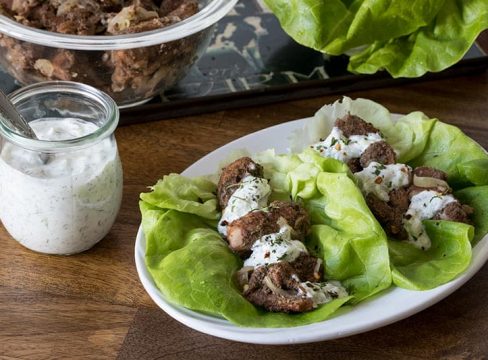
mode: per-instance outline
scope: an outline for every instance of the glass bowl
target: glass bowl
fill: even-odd
[[[0,14],[0,66],[20,83],[26,85],[49,80],[77,81],[93,86],[109,94],[120,107],[134,106],[146,102],[156,95],[171,87],[182,78],[205,50],[212,35],[213,25],[228,13],[239,0],[199,0],[199,10],[196,14],[176,23],[157,30],[119,35],[92,35],[88,36],[61,34],[25,26],[6,16]]]

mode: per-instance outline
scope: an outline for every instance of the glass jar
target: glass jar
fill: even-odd
[[[114,134],[119,118],[118,108],[113,100],[106,94],[90,86],[72,82],[44,82],[25,87],[9,95],[12,101],[37,134],[38,140],[26,138],[0,121],[0,219],[11,236],[26,247],[37,252],[68,255],[81,252],[90,248],[108,233],[114,222],[121,204],[122,192],[122,169]]]

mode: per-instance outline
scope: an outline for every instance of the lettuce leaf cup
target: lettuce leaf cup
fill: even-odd
[[[346,97],[341,101],[324,106],[304,128],[291,135],[290,140],[292,150],[309,152],[308,146],[329,133],[336,119],[349,113],[360,117],[380,130],[389,144],[395,149],[400,162],[413,166],[429,166],[443,171],[447,174],[449,184],[455,191],[455,196],[474,209],[473,223],[474,227],[463,223],[431,220],[423,221],[433,245],[429,251],[419,250],[410,244],[389,239],[390,259],[394,284],[403,288],[417,290],[425,290],[434,288],[455,278],[469,266],[471,258],[471,246],[488,233],[488,194],[486,188],[488,181],[488,154],[482,147],[456,127],[428,117],[420,112],[414,112],[394,120],[392,114],[384,107],[372,101],[364,99],[352,100]]]

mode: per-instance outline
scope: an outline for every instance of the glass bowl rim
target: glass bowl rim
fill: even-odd
[[[181,39],[194,34],[207,28],[213,25],[222,18],[234,7],[238,0],[212,0],[195,15],[169,26],[156,30],[138,33],[119,35],[93,35],[87,36],[63,34],[42,30],[23,25],[3,15],[0,15],[0,33],[19,40],[39,45],[57,48],[75,50],[105,51],[110,50],[120,50],[144,47]]]

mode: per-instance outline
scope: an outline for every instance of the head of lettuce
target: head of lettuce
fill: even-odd
[[[428,72],[438,72],[452,65],[461,59],[471,46],[481,31],[488,28],[488,1],[483,0],[304,0],[264,0],[268,6],[278,18],[284,30],[299,43],[331,55],[347,54],[351,55],[348,69],[353,72],[369,74],[385,69],[394,77],[418,77]]]

